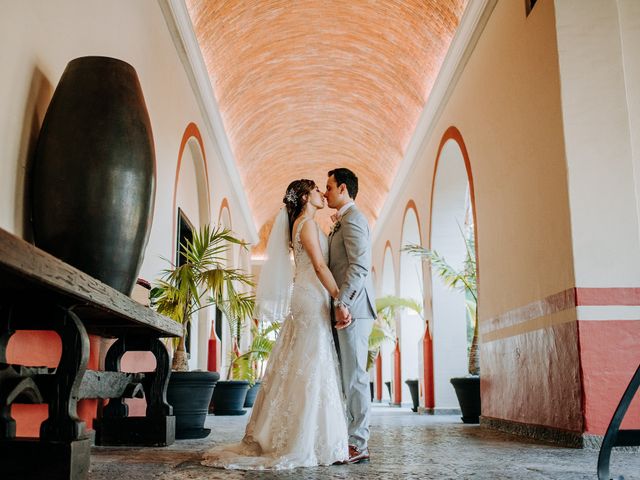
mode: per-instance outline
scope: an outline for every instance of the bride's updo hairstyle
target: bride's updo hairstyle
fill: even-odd
[[[287,210],[289,221],[289,236],[291,241],[293,226],[296,219],[300,214],[304,208],[308,200],[308,194],[317,187],[313,180],[303,179],[292,181],[287,188],[283,201]],[[302,198],[306,195],[306,199]]]

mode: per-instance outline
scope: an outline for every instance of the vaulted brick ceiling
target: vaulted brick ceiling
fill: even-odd
[[[186,0],[229,139],[257,227],[264,240],[289,182],[298,178],[312,178],[324,186],[327,171],[338,166],[345,166],[355,171],[361,181],[357,202],[373,224],[378,216],[468,0],[290,0],[216,1]]]

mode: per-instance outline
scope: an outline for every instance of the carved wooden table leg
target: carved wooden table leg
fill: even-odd
[[[49,402],[49,418],[42,423],[40,433],[42,439],[58,440],[75,440],[88,438],[84,422],[77,417],[77,403],[79,399],[79,388],[88,363],[89,353],[89,340],[86,330],[79,318],[70,310],[60,310],[62,318],[54,320],[54,329],[60,336],[62,340],[62,355],[55,375],[56,395],[50,395]]]
[[[49,304],[33,308],[24,303],[17,303],[4,309],[0,327],[0,359],[6,363],[6,348],[9,337],[17,330],[54,330],[60,335],[62,342],[62,355],[54,374],[37,375],[38,385],[30,378],[21,379],[21,391],[34,390],[30,400],[45,400],[49,406],[49,417],[41,424],[40,439],[24,438],[15,438],[15,423],[11,432],[11,417],[6,412],[10,404],[2,405],[5,434],[0,444],[0,462],[3,466],[3,479],[21,479],[83,480],[87,478],[90,461],[90,440],[83,423],[77,416],[78,391],[87,365],[89,353],[89,342],[87,333],[82,323],[72,310]],[[16,395],[22,393],[15,390]]]
[[[9,402],[3,401],[0,398],[0,441],[12,439],[16,437],[16,424],[11,415],[11,406]],[[7,364],[6,351],[9,340],[14,332],[9,328],[11,310],[0,305],[0,362]]]
[[[103,410],[102,418],[97,419],[94,423],[97,445],[140,446],[164,446],[172,444],[175,440],[175,418],[172,411],[172,407],[166,402],[166,392],[170,370],[169,355],[165,346],[160,340],[154,338],[135,336],[119,338],[111,347],[107,353],[105,361],[105,370],[110,371],[120,371],[120,365],[122,357],[126,351],[151,351],[156,358],[156,372],[146,372],[143,381],[147,406],[145,417],[127,417],[128,409],[123,397],[111,399],[108,404]]]

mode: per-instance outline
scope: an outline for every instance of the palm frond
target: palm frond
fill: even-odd
[[[216,305],[224,312],[232,327],[231,332],[239,343],[243,322],[251,317],[255,301],[253,296],[247,293],[238,293],[236,286],[253,287],[251,276],[239,270],[225,267],[227,253],[232,245],[236,244],[246,249],[247,243],[235,237],[231,230],[218,226],[203,225],[199,230],[193,232],[192,239],[184,242],[180,245],[181,256],[184,261],[180,266],[173,265],[163,270],[161,278],[155,285],[150,294],[152,305],[157,311],[183,324],[184,332],[193,314],[201,309]]]
[[[420,315],[422,314],[422,305],[414,299],[390,295],[376,299],[376,310],[378,314],[387,309],[398,310],[403,308],[407,308]]]

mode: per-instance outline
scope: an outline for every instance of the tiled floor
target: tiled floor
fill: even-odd
[[[190,479],[331,479],[478,479],[596,479],[597,451],[568,449],[533,442],[476,426],[462,424],[458,417],[417,415],[406,409],[395,409],[375,406],[372,421],[372,434],[370,445],[372,460],[370,464],[311,468],[278,473],[225,471],[201,466],[199,462],[202,452],[211,446],[240,440],[248,417],[208,417],[207,424],[213,433],[205,440],[178,441],[170,447],[154,449],[93,448],[91,480],[147,479],[179,480]],[[612,474],[624,473],[626,479],[640,479],[640,453],[614,452],[612,459]]]

